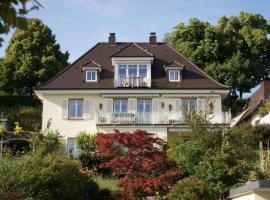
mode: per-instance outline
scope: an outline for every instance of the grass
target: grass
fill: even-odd
[[[98,176],[94,178],[94,181],[97,182],[101,190],[102,189],[107,189],[111,191],[112,193],[116,193],[120,191],[120,189],[117,185],[117,179],[113,177],[105,178],[102,177],[102,176]]]

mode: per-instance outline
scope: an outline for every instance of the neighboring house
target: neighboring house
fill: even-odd
[[[250,182],[246,184],[243,186],[233,189],[230,190],[230,192],[229,199],[236,200],[270,200],[270,181],[262,180],[257,180],[259,181]]]
[[[74,138],[80,131],[97,132],[108,132],[118,129],[122,131],[132,131],[136,129],[142,129],[153,133],[162,138],[166,138],[168,133],[185,129],[184,112],[196,113],[211,110],[211,123],[230,125],[230,111],[222,111],[222,99],[226,98],[230,91],[228,87],[215,81],[174,49],[165,43],[157,42],[155,33],[150,34],[149,42],[116,42],[115,34],[111,32],[108,42],[102,42],[98,43],[73,63],[43,85],[34,90],[43,103],[43,120],[42,125],[44,129],[50,120],[52,130],[58,130],[62,136],[66,139],[69,152],[74,153],[76,144]]]
[[[270,78],[265,78],[260,84],[258,90],[254,93],[248,98],[245,106],[242,113],[233,119],[230,126],[232,127],[244,122],[247,122],[253,124],[251,125],[260,124],[270,124],[270,114],[266,114],[265,116],[261,116],[259,112],[258,112],[260,107],[270,95]]]

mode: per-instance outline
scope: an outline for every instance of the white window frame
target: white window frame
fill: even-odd
[[[188,110],[185,112],[190,113],[192,113],[190,107],[191,109],[191,101],[195,103],[195,110],[193,114],[196,113],[197,113],[197,108],[198,110],[197,106],[198,108],[197,101],[196,99],[183,99],[181,102],[181,107],[183,107],[184,102],[186,101],[187,103]],[[183,108],[182,109],[182,111],[184,111]]]
[[[86,82],[97,82],[97,70],[86,70],[85,73],[85,78]],[[88,80],[89,76],[88,78],[88,73],[91,73],[91,78],[92,78],[92,73],[95,73],[95,79],[89,79]]]
[[[175,69],[171,69],[168,71],[169,75],[169,82],[180,82],[180,70]],[[178,79],[173,79],[175,78],[175,74],[174,73],[173,77],[171,77],[171,72],[177,73],[176,72],[178,73]]]
[[[132,64],[128,63],[130,64],[118,64],[117,71],[117,76],[118,80],[120,78],[119,75],[119,70],[120,66],[125,66],[126,73],[126,77],[129,77],[129,66],[136,66],[136,72],[137,70],[136,76],[140,76],[139,70],[140,72],[140,66],[144,66],[146,69],[146,76],[143,78],[147,78],[148,76],[149,71],[148,66],[147,64],[138,64],[134,63],[136,64]]]
[[[124,99],[114,99],[113,102],[113,112],[116,113],[128,113],[128,100]],[[118,112],[115,111],[115,105],[116,101],[119,101],[120,111]],[[126,112],[123,112],[122,107],[124,100],[126,104]]]
[[[84,99],[69,99],[68,104],[68,118],[71,119],[83,119],[84,109]],[[75,103],[75,116],[71,116],[70,111],[71,113],[71,102],[74,101]],[[81,102],[82,104],[82,115],[80,116],[78,116],[78,104],[79,106],[78,102]]]

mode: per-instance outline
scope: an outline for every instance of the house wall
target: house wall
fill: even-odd
[[[230,199],[235,200],[270,200],[270,192],[267,188],[267,191],[251,191],[247,193],[241,194],[238,195],[238,196],[230,198]]]
[[[103,105],[102,111],[106,113],[106,98],[103,98],[102,95],[96,94],[47,94],[42,96],[43,106],[43,110],[42,127],[46,128],[49,120],[51,124],[50,129],[59,131],[61,135],[65,138],[74,138],[80,131],[85,131],[93,133],[102,132],[107,132],[112,131],[116,128],[125,131],[130,131],[138,129],[142,129],[154,133],[159,137],[166,138],[167,134],[167,127],[157,125],[143,126],[124,126],[118,127],[112,126],[110,127],[102,126],[98,128],[96,125],[96,111],[102,112],[99,109],[99,104],[102,103]],[[82,119],[68,119],[63,118],[62,113],[62,102],[69,99],[91,99],[91,104],[90,113],[89,117]],[[219,95],[215,95],[210,97],[204,97],[213,100],[214,111],[210,118],[213,123],[222,123],[223,121],[222,115],[221,96]],[[175,106],[176,98],[173,97],[159,97],[159,102],[164,102],[164,108],[159,107],[159,112],[160,118],[167,117],[165,116],[169,111],[169,105],[172,105],[175,110]],[[181,110],[176,112],[180,112],[181,116]]]
[[[259,124],[270,124],[270,113],[269,113],[266,115],[262,117],[258,115],[260,114],[253,115],[251,119],[251,123],[252,125]]]

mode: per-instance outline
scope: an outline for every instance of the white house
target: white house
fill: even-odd
[[[167,135],[185,128],[185,123],[183,117],[185,112],[198,113],[208,109],[212,111],[211,119],[212,123],[229,125],[230,121],[230,111],[222,109],[222,101],[229,93],[229,88],[215,81],[173,48],[165,43],[157,42],[155,33],[150,33],[149,42],[116,42],[115,33],[110,33],[109,42],[100,42],[46,83],[34,90],[43,103],[43,129],[51,120],[51,129],[58,130],[67,141],[67,147],[70,151],[75,148],[75,137],[80,131],[97,132],[108,132],[117,129],[121,131],[131,131],[137,129],[143,129],[155,134],[160,137],[166,139]]]

